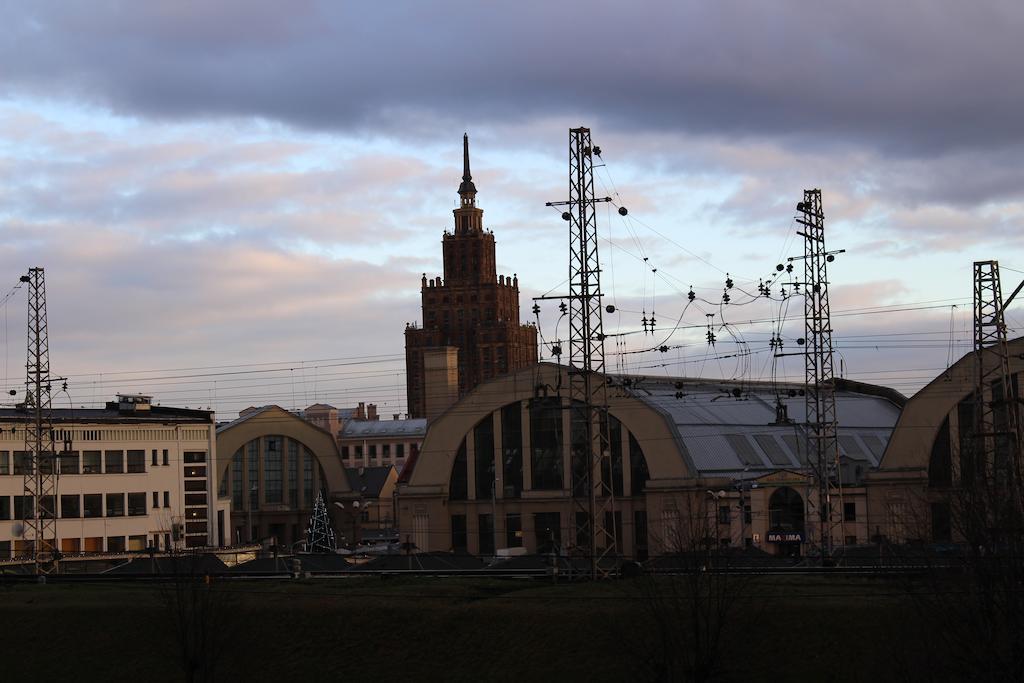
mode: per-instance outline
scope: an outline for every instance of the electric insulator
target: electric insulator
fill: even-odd
[[[656,321],[654,316],[654,312],[652,309],[652,315],[650,319],[649,320],[649,324],[651,332],[653,333],[655,327]]]
[[[539,315],[540,310],[541,310],[539,305],[535,303],[532,308],[532,310],[535,315]]]
[[[563,301],[561,301],[559,305],[559,309],[562,314],[565,314],[567,311],[567,304]]]
[[[597,340],[603,342],[606,338],[606,334],[605,336],[602,332],[600,335],[599,333],[596,337]]]
[[[562,352],[562,349],[560,345],[554,345],[551,347],[551,351],[552,355],[557,356],[561,356]]]
[[[675,394],[675,398],[678,399],[680,399],[685,395],[681,392],[677,391]]]
[[[618,214],[621,216],[626,216],[628,213],[627,207],[621,206],[618,209]]]
[[[725,283],[725,285],[727,289],[731,289],[734,285],[735,284],[727,272],[727,277]]]
[[[802,212],[806,212],[806,207],[804,203],[805,202],[799,202],[796,207],[797,211]]]
[[[693,301],[695,300],[695,294],[691,286],[688,292],[687,296],[688,300],[692,302]]]
[[[764,296],[766,297],[770,297],[771,293],[770,287],[766,285],[764,289]]]
[[[659,347],[659,351],[662,353],[666,353],[669,349],[668,345],[663,345]]]
[[[566,211],[561,214],[562,219],[566,221],[570,221],[571,217],[570,213]]]
[[[781,296],[784,300],[787,297],[787,293],[785,288],[783,286],[780,291]]]
[[[727,291],[723,293],[723,297],[722,300],[724,304],[728,304],[730,301],[730,297]]]
[[[599,146],[594,146],[593,151],[594,154],[600,156],[601,154],[601,147]]]
[[[832,262],[835,260],[835,256],[832,254],[828,254],[826,257],[826,261],[828,262]]]
[[[793,264],[789,262],[786,266],[786,272],[788,273],[792,273],[793,271]]]
[[[615,312],[615,310],[616,310],[614,305],[607,305],[606,308],[606,312],[610,314]]]
[[[707,333],[707,340],[709,345],[713,346],[715,345],[716,337],[714,333],[710,330]]]

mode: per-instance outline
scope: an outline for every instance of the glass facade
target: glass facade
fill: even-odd
[[[474,430],[475,470],[475,495],[478,500],[484,500],[491,499],[496,493],[495,487],[496,483],[494,464],[494,439],[493,416],[489,415],[477,425]]]
[[[563,484],[562,465],[562,414],[560,398],[544,398],[535,400],[530,408],[532,488],[536,490],[554,490],[561,489]]]
[[[282,451],[282,437],[265,437],[264,444],[264,497],[266,503],[271,504],[283,503],[283,474]]]

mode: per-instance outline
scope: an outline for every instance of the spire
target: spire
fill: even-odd
[[[470,170],[469,153],[468,132],[464,136],[464,171],[461,184],[460,185],[458,191],[463,200],[462,204],[475,204],[475,199],[476,189],[472,179]]]

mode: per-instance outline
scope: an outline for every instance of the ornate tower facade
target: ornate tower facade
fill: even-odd
[[[537,362],[537,332],[535,326],[520,324],[518,278],[496,274],[495,235],[483,229],[483,210],[476,206],[476,188],[471,175],[467,134],[464,138],[464,174],[458,190],[460,204],[454,211],[454,232],[444,232],[442,241],[444,276],[430,279],[423,275],[421,288],[423,323],[421,328],[410,324],[405,331],[408,406],[411,417],[433,417],[428,405],[442,405],[429,399],[439,389],[429,386],[435,377],[448,377],[452,379],[451,396],[460,398],[486,379],[510,372]],[[457,358],[457,382],[453,372],[428,373],[433,358]]]

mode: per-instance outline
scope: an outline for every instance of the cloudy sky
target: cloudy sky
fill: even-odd
[[[999,258],[1007,290],[1024,277],[1024,165],[1024,92],[1017,73],[1024,60],[1024,9],[1016,2],[737,2],[402,2],[117,1],[0,3],[0,261],[10,290],[28,266],[46,267],[53,370],[70,378],[71,401],[88,406],[123,390],[153,393],[166,404],[214,407],[227,416],[248,404],[376,401],[383,413],[404,412],[403,328],[419,318],[419,276],[440,274],[440,234],[449,226],[460,175],[462,133],[469,131],[480,204],[498,243],[499,270],[520,277],[524,320],[532,320],[530,296],[566,290],[567,226],[546,203],[567,193],[567,130],[589,125],[606,165],[597,171],[597,192],[630,209],[625,219],[606,206],[599,210],[605,294],[618,311],[607,319],[609,366],[634,372],[769,379],[773,372],[768,340],[779,329],[789,351],[801,333],[802,300],[755,300],[759,281],[803,248],[791,218],[804,188],[822,187],[830,248],[847,249],[830,268],[835,335],[844,374],[911,393],[970,347],[971,261]],[[23,388],[25,295],[17,290],[3,305],[4,376],[7,387]],[[541,333],[550,342],[567,333],[551,302],[541,312]],[[801,364],[783,357],[775,376],[800,377]],[[735,284],[729,305],[720,303],[727,272]],[[644,334],[640,321],[656,311],[655,333]],[[717,344],[705,343],[709,321]],[[699,299],[686,307],[691,285]]]

